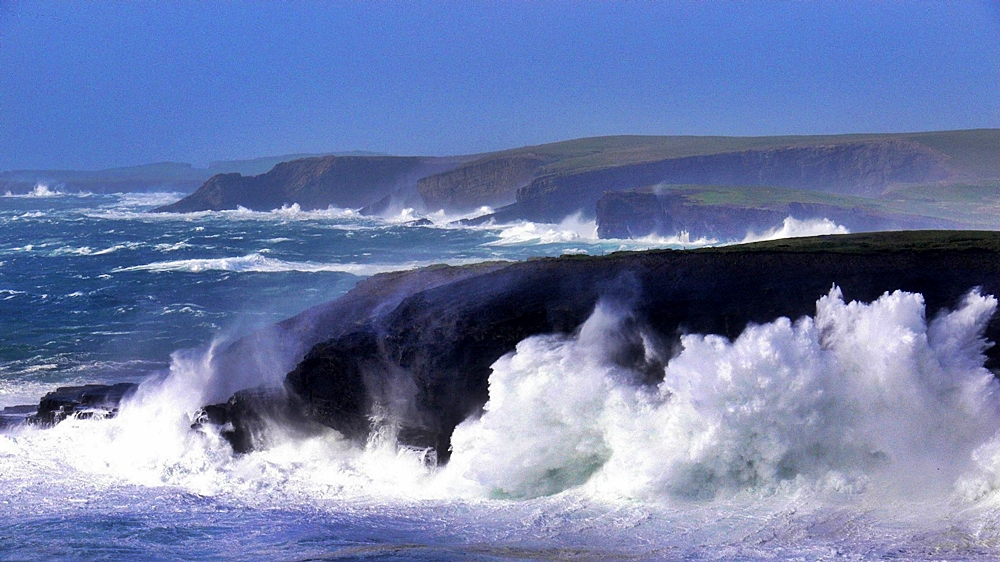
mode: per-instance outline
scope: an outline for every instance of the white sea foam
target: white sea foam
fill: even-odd
[[[996,299],[972,293],[959,309],[926,323],[921,296],[899,292],[885,295],[872,304],[844,303],[837,288],[818,301],[816,317],[751,326],[733,343],[718,336],[684,335],[681,353],[668,364],[662,385],[644,389],[629,382],[637,378],[606,362],[601,351],[601,333],[614,328],[616,318],[598,310],[576,337],[540,336],[527,339],[493,366],[486,414],[461,425],[455,432],[450,471],[473,492],[502,497],[533,497],[581,486],[594,494],[636,498],[708,499],[744,490],[818,489],[855,495],[870,490],[905,497],[951,492],[958,478],[977,469],[973,460],[1000,427],[997,381],[983,366],[982,330],[996,308]]]
[[[790,216],[784,219],[782,225],[768,230],[760,234],[749,232],[740,243],[744,243],[789,238],[814,236],[838,234],[848,234],[850,230],[826,218],[798,220]]]
[[[113,420],[70,420],[49,431],[23,430],[17,440],[5,444],[18,455],[64,463],[80,471],[147,485],[175,485],[199,494],[305,494],[310,497],[528,498],[568,492],[604,499],[625,498],[686,503],[692,499],[725,502],[733,494],[749,491],[760,494],[830,493],[844,497],[958,497],[965,501],[997,501],[1000,478],[1000,388],[983,366],[981,331],[997,306],[996,299],[971,293],[958,309],[926,322],[922,297],[898,291],[869,304],[845,303],[836,289],[818,301],[816,316],[752,326],[733,342],[717,336],[684,335],[680,354],[669,362],[659,386],[642,387],[636,374],[609,363],[608,343],[624,317],[600,306],[575,336],[531,336],[494,364],[486,412],[456,429],[451,464],[437,470],[427,467],[422,452],[396,446],[393,425],[387,422],[365,446],[352,444],[333,431],[307,438],[273,431],[266,450],[235,457],[214,430],[190,430],[199,406],[224,399],[235,389],[271,381],[220,381],[211,370],[212,351],[176,353],[169,373],[144,383]]]
[[[15,290],[9,289],[0,289],[0,300],[9,300],[14,298],[20,295],[24,295],[28,293],[22,291]]]
[[[201,211],[182,213],[149,213],[148,208],[172,202],[168,197],[175,194],[149,194],[157,197],[141,198],[122,198],[121,202],[101,210],[87,213],[89,217],[107,219],[121,219],[151,221],[189,221],[213,218],[234,221],[277,221],[335,220],[346,221],[365,219],[356,210],[340,208],[331,206],[325,209],[303,211],[298,203],[267,211],[255,211],[240,206],[234,210],[212,211]]]
[[[166,261],[128,267],[116,268],[114,272],[148,271],[155,272],[201,272],[214,270],[221,271],[269,273],[294,272],[339,272],[362,276],[369,276],[384,272],[408,270],[439,263],[446,263],[452,265],[461,265],[481,261],[470,259],[423,261],[417,261],[395,264],[332,263],[298,262],[281,260],[268,257],[259,252],[239,257]]]
[[[212,351],[176,353],[169,372],[144,383],[113,420],[68,420],[49,430],[27,428],[0,435],[0,469],[11,514],[30,514],[43,505],[49,515],[68,505],[89,517],[122,509],[186,511],[204,504],[214,518],[220,505],[245,517],[302,509],[312,513],[333,513],[346,525],[415,525],[416,539],[432,531],[454,543],[521,544],[526,535],[547,545],[539,557],[552,557],[551,544],[600,545],[600,549],[565,551],[595,558],[635,555],[641,558],[819,559],[880,557],[991,558],[997,551],[995,519],[1000,453],[997,383],[982,367],[982,328],[996,307],[995,299],[972,294],[953,312],[925,321],[921,296],[896,291],[870,304],[845,303],[836,290],[819,300],[815,317],[751,327],[733,342],[714,336],[689,335],[658,386],[640,387],[630,371],[609,364],[606,345],[623,325],[617,311],[601,306],[575,336],[532,336],[494,365],[486,414],[459,426],[451,464],[439,470],[427,467],[421,452],[396,446],[391,422],[364,445],[351,444],[332,430],[309,438],[273,431],[266,450],[236,456],[213,429],[191,430],[199,406],[228,395],[211,369]],[[484,501],[484,497],[525,498],[520,501]],[[228,381],[241,387],[262,381]]]
[[[125,249],[136,249],[141,247],[145,244],[136,242],[129,242],[131,243],[120,244],[101,249],[96,250],[88,246],[75,247],[67,246],[61,247],[53,250],[52,255],[98,256],[107,255]]]
[[[692,238],[688,231],[683,231],[671,236],[650,235],[643,237],[625,240],[621,239],[608,240],[622,244],[622,249],[639,250],[657,248],[694,248],[710,246],[719,244],[719,239],[704,237]]]
[[[32,191],[27,194],[28,197],[38,198],[55,197],[63,194],[57,190],[50,189],[48,185],[44,183],[38,183]]]
[[[157,244],[153,247],[158,251],[165,253],[168,252],[176,251],[187,248],[189,248],[192,246],[186,241],[181,241],[174,243],[163,243]]]
[[[118,200],[114,206],[119,208],[156,207],[166,205],[177,201],[185,196],[185,193],[175,192],[129,192],[115,194]]]
[[[566,217],[558,224],[535,223],[526,221],[498,227],[491,226],[487,228],[499,228],[499,239],[485,244],[496,246],[569,243],[578,242],[594,242],[598,241],[597,232],[597,226],[595,221],[582,219],[580,213]]]

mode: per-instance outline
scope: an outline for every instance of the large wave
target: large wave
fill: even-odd
[[[471,489],[493,497],[535,497],[582,486],[594,493],[643,498],[713,499],[720,494],[746,490],[773,491],[791,486],[856,493],[872,488],[907,496],[948,491],[980,468],[976,461],[999,449],[994,436],[1000,426],[1000,401],[996,379],[983,365],[983,329],[998,305],[994,298],[971,293],[957,310],[926,322],[922,296],[897,291],[869,304],[844,302],[838,288],[818,301],[816,316],[752,326],[733,342],[718,336],[689,334],[681,339],[682,350],[666,367],[662,383],[654,387],[636,385],[637,376],[604,360],[604,335],[622,319],[599,308],[576,337],[540,336],[527,339],[494,365],[485,415],[460,425],[453,438],[454,455],[447,471],[461,477]]]

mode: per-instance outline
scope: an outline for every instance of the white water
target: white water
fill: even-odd
[[[542,335],[529,338],[494,365],[486,413],[456,429],[451,464],[436,470],[425,465],[422,452],[396,446],[391,422],[364,447],[345,441],[334,431],[307,438],[274,431],[265,450],[237,457],[213,430],[191,430],[195,410],[214,396],[218,384],[210,367],[212,351],[176,353],[169,374],[146,382],[111,420],[68,420],[49,430],[25,428],[0,436],[0,470],[6,489],[0,496],[20,514],[22,507],[50,503],[113,510],[119,501],[146,509],[183,509],[186,494],[256,510],[329,509],[363,523],[374,513],[386,513],[390,526],[420,521],[400,542],[458,534],[460,544],[524,543],[530,535],[545,545],[599,544],[609,557],[633,551],[656,559],[686,552],[695,558],[837,558],[847,552],[856,558],[889,555],[901,558],[986,557],[997,550],[1000,524],[992,514],[1000,504],[1000,388],[983,365],[982,330],[998,305],[995,298],[971,293],[957,309],[927,321],[921,296],[896,291],[870,303],[845,303],[836,288],[818,301],[815,316],[750,327],[733,342],[717,336],[687,335],[659,385],[642,387],[637,374],[608,363],[625,315],[601,305],[574,336]]]
[[[168,376],[146,383],[113,420],[70,420],[49,431],[26,429],[4,443],[8,456],[64,461],[76,470],[98,473],[145,485],[176,485],[200,494],[219,494],[246,488],[335,497],[358,494],[416,498],[530,498],[572,490],[593,497],[679,502],[712,500],[747,491],[766,494],[827,493],[900,497],[957,497],[964,501],[994,500],[1000,480],[1000,397],[995,379],[982,365],[985,344],[980,335],[997,304],[995,298],[971,293],[959,309],[925,322],[922,297],[900,292],[885,295],[872,304],[845,303],[836,289],[818,301],[816,316],[750,327],[733,343],[717,336],[684,335],[681,352],[668,363],[663,382],[653,388],[637,385],[638,375],[608,363],[606,345],[622,317],[599,308],[575,336],[544,335],[528,338],[493,366],[489,402],[482,418],[465,422],[455,431],[451,464],[437,471],[424,466],[420,452],[396,448],[390,430],[361,449],[342,440],[336,432],[304,440],[278,438],[269,450],[235,458],[216,434],[189,430],[195,410],[208,401],[214,384],[208,354],[177,354]]]
[[[479,261],[470,259],[417,261],[407,263],[385,264],[295,262],[270,258],[259,252],[239,257],[195,259],[166,261],[126,267],[116,268],[113,272],[141,271],[162,272],[201,272],[215,270],[219,271],[273,273],[284,272],[339,272],[362,276],[368,276],[386,272],[407,270],[429,265],[444,263],[451,265],[462,265]]]
[[[872,304],[844,303],[837,289],[818,301],[816,318],[785,319],[749,328],[733,343],[717,336],[688,335],[682,338],[683,351],[668,364],[663,383],[653,390],[634,386],[636,376],[603,362],[601,333],[614,328],[617,317],[598,310],[576,337],[540,336],[527,339],[494,366],[487,411],[480,419],[462,424],[454,434],[454,455],[447,471],[461,475],[480,495],[529,498],[581,486],[592,494],[644,499],[707,500],[748,489],[771,493],[811,489],[857,494],[869,491],[906,497],[955,493],[983,475],[982,459],[998,452],[995,434],[1000,427],[1000,399],[993,375],[982,367],[984,344],[979,335],[996,307],[996,299],[971,294],[960,309],[925,323],[921,296],[898,292],[885,295]]]
[[[789,216],[784,219],[782,225],[768,230],[760,234],[749,232],[741,243],[746,243],[789,238],[839,234],[849,234],[849,229],[825,218],[799,220]]]

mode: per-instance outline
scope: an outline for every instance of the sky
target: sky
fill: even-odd
[[[0,169],[98,169],[163,161],[195,163],[273,155],[359,150],[412,155],[468,154],[597,135],[749,135],[889,132],[1000,127],[1000,1],[976,2],[725,2],[644,1],[292,2],[88,2],[78,1],[32,2],[0,0]]]

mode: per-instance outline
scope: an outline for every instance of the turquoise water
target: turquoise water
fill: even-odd
[[[196,213],[191,215],[151,215],[146,210],[176,199],[178,194],[65,195],[45,193],[0,199],[0,406],[31,403],[58,385],[126,381],[144,383],[113,420],[68,420],[51,429],[19,428],[0,435],[0,560],[73,559],[239,559],[490,560],[723,559],[996,559],[1000,551],[1000,388],[982,365],[980,330],[997,305],[990,295],[975,295],[949,316],[927,322],[919,295],[891,294],[874,303],[844,303],[836,291],[818,297],[816,316],[795,322],[783,320],[750,329],[735,342],[690,334],[655,389],[634,388],[601,361],[601,335],[618,320],[599,309],[578,335],[531,337],[494,366],[487,414],[458,427],[452,463],[443,468],[425,467],[420,452],[398,447],[389,431],[360,447],[336,435],[278,439],[270,449],[235,457],[219,435],[189,429],[212,373],[207,367],[212,342],[235,337],[341,295],[366,275],[423,265],[689,245],[684,237],[644,241],[596,240],[593,224],[571,218],[558,225],[522,224],[480,228],[449,227],[450,216],[432,215],[433,225],[414,226],[412,212],[386,218],[364,218],[348,210]]]

